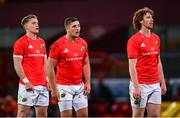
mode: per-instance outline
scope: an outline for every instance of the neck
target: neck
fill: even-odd
[[[151,31],[151,30],[147,28],[142,26],[141,30],[140,31],[141,33],[147,37],[150,37]]]
[[[27,32],[26,35],[31,38],[31,39],[36,40],[37,36],[36,34],[29,32]]]
[[[69,41],[74,42],[76,38],[71,36],[67,34],[66,33],[66,37]]]

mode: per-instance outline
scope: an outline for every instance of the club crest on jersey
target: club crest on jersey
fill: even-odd
[[[43,44],[42,43],[40,47],[43,49],[45,49],[45,45]]]
[[[83,51],[84,53],[85,48],[83,45],[81,48],[82,53]]]
[[[156,46],[159,46],[159,42],[157,41],[155,42]]]

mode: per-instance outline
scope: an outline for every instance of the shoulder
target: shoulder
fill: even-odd
[[[66,38],[67,37],[63,36],[61,37],[54,42],[54,44],[61,45],[65,43],[66,39]]]
[[[45,43],[45,40],[41,37],[38,36],[38,40],[41,42]]]
[[[87,46],[87,44],[86,40],[80,37],[79,38],[80,42],[85,45]]]
[[[15,45],[25,45],[26,44],[28,39],[27,38],[24,34],[23,36],[16,40],[14,44]]]
[[[157,39],[160,40],[160,37],[156,34],[152,32],[152,37]]]
[[[63,37],[65,36],[61,37],[54,42],[50,47],[51,49],[54,48],[52,49],[57,49],[61,47],[64,43],[65,41],[65,37]]]
[[[139,42],[139,41],[141,38],[141,36],[139,32],[136,33],[129,38],[128,42]]]

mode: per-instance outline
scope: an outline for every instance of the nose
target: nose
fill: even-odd
[[[151,17],[150,21],[151,20],[153,23],[154,19]]]

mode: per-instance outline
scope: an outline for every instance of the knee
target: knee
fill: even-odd
[[[144,117],[144,112],[135,112],[137,113],[133,113],[133,117]]]
[[[83,109],[76,111],[76,115],[79,117],[88,117],[88,111],[86,107],[85,109]]]
[[[81,113],[80,112],[79,117],[88,117],[88,113]]]
[[[40,112],[36,113],[36,117],[47,117],[47,111],[38,111]]]
[[[160,114],[158,113],[151,113],[153,114],[148,114],[148,117],[160,117]]]

